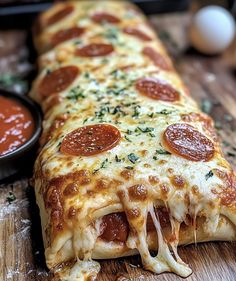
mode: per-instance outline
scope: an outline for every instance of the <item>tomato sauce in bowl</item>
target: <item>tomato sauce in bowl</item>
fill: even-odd
[[[0,95],[0,155],[4,155],[13,151],[26,142],[32,135],[34,131],[34,122],[33,117],[29,110],[22,104],[18,101],[14,99],[5,97]]]
[[[42,128],[41,126],[42,120],[42,114],[40,108],[36,103],[26,96],[11,92],[1,89],[0,92],[0,182],[7,179],[18,172],[32,168],[38,146],[38,140],[40,136]]]

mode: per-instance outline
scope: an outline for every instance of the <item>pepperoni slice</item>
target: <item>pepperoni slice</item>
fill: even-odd
[[[178,101],[179,99],[179,92],[177,91],[169,85],[165,84],[154,78],[142,78],[138,80],[137,80],[135,85],[137,90],[138,91],[143,95],[156,100],[159,100],[171,102]]]
[[[75,54],[78,56],[85,57],[93,57],[104,56],[110,54],[114,49],[112,45],[111,44],[99,43],[92,43],[90,44],[85,46],[81,48],[76,50]]]
[[[111,125],[107,124],[97,124],[93,125],[90,125],[79,128],[66,135],[62,142],[60,151],[65,154],[68,154],[76,156],[86,156],[95,155],[100,153],[111,149],[116,146],[119,142],[121,138],[121,134],[117,128]]]
[[[209,161],[213,157],[214,153],[214,146],[211,140],[198,131],[192,126],[184,123],[177,123],[172,125],[168,126],[164,133],[163,138],[165,146],[172,152],[185,158],[189,160],[196,161]]]
[[[55,46],[65,41],[78,37],[83,33],[84,33],[84,28],[76,27],[71,27],[73,28],[64,29],[60,30],[53,35],[51,41],[53,46]]]
[[[98,12],[94,14],[91,17],[92,20],[97,23],[107,22],[110,23],[119,23],[120,21],[120,19],[113,15],[108,13],[102,12]]]
[[[48,26],[53,24],[59,21],[69,15],[74,9],[74,7],[69,5],[65,7],[64,7],[48,18],[47,23]]]
[[[114,241],[125,242],[127,239],[129,231],[129,225],[126,216],[124,212],[120,212],[122,213],[114,213],[106,215],[102,218],[102,222],[100,228],[100,236],[103,240],[110,241]]]
[[[169,64],[162,55],[155,50],[151,47],[145,47],[142,52],[145,56],[146,56],[157,66],[164,70],[170,70],[171,68]]]
[[[79,73],[79,69],[75,66],[66,66],[58,69],[46,75],[41,81],[38,88],[38,92],[42,97],[46,97],[53,94],[58,93],[66,89],[75,79]]]
[[[143,32],[137,29],[131,27],[127,27],[123,29],[123,32],[130,35],[134,36],[145,41],[151,41],[152,39],[151,37],[147,35]]]

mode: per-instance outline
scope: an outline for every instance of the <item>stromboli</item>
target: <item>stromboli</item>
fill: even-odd
[[[40,32],[35,37],[36,46],[41,54],[39,59],[40,73],[33,86],[31,96],[41,104],[45,114],[44,131],[41,140],[41,151],[36,161],[34,176],[36,196],[41,215],[46,261],[49,269],[70,261],[70,265],[64,264],[60,273],[62,280],[83,280],[90,276],[96,275],[99,270],[99,265],[91,259],[112,258],[140,253],[145,268],[155,272],[172,271],[182,276],[188,276],[191,272],[190,268],[182,262],[177,253],[177,245],[188,243],[213,240],[235,240],[236,209],[235,174],[223,156],[215,133],[212,120],[201,112],[189,95],[186,88],[174,70],[171,62],[161,44],[141,13],[129,3],[118,1],[85,1],[58,4],[40,16],[38,23]],[[158,249],[157,257],[152,257],[148,250],[148,244],[150,249]],[[55,37],[60,38],[55,44]]]

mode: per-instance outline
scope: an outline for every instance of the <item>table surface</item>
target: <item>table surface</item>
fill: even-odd
[[[176,67],[181,76],[189,88],[190,92],[203,108],[208,113],[214,118],[218,133],[222,140],[222,147],[227,159],[236,167],[236,86],[236,42],[223,54],[219,56],[203,56],[189,46],[187,31],[191,15],[187,13],[175,14],[157,15],[150,18],[161,39],[162,39],[173,59]],[[43,249],[39,214],[35,201],[33,188],[28,183],[32,170],[32,166],[1,185],[0,187],[0,280],[7,281],[28,281],[32,280],[41,281],[53,280],[52,274],[46,270]],[[214,242],[180,247],[179,252],[184,261],[189,263],[194,273],[185,281],[210,281],[214,280],[231,281],[236,280],[236,243]],[[17,91],[25,90],[26,84],[14,76],[23,76],[31,70],[33,66],[27,61],[27,48],[25,44],[26,34],[22,31],[0,32],[0,86],[9,87]],[[155,275],[142,269],[140,259],[137,255],[136,257],[123,258],[121,259],[101,262],[102,268],[98,280],[110,281],[115,280],[159,280],[183,280],[173,274]],[[9,204],[9,195],[15,196],[15,200]]]

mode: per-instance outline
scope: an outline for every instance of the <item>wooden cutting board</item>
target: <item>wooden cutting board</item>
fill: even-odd
[[[236,90],[234,52],[235,44],[221,56],[215,57],[206,57],[189,48],[185,32],[189,22],[189,14],[178,14],[176,15],[158,15],[151,18],[154,27],[159,30],[159,34],[174,60],[177,69],[189,88],[192,95],[215,120],[218,132],[223,141],[223,149],[229,161],[236,167]],[[29,174],[32,170],[32,166],[27,168],[28,174],[23,172],[6,183],[0,184],[0,281],[53,281],[53,276],[47,270],[45,265],[41,233],[40,220],[35,202],[34,191],[28,184]],[[184,280],[189,281],[236,281],[236,243],[215,242],[179,247],[179,255],[193,268],[193,274]],[[183,280],[174,274],[167,274],[155,275],[142,269],[140,260],[138,256],[129,258],[101,262],[102,268],[97,281],[123,281],[128,280],[141,281],[145,280],[149,281],[160,280],[166,281]],[[0,74],[3,69],[0,64]],[[13,200],[11,204],[7,202]]]

